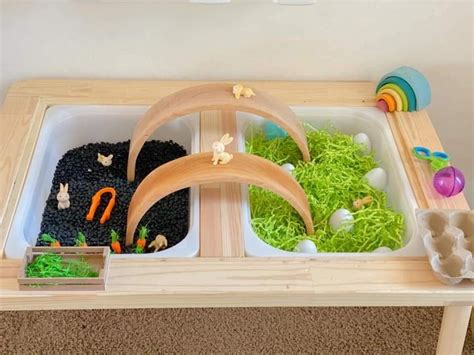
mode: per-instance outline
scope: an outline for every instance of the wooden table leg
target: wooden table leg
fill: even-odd
[[[462,352],[469,323],[472,306],[445,306],[437,347],[437,355],[454,355],[461,354]]]

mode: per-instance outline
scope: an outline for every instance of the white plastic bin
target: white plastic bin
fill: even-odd
[[[362,132],[369,136],[379,166],[386,170],[388,177],[388,182],[386,190],[389,205],[404,215],[406,228],[404,238],[405,245],[400,249],[384,253],[327,253],[309,254],[284,251],[273,247],[266,243],[257,236],[251,225],[248,195],[248,189],[246,185],[242,186],[243,205],[242,203],[242,215],[245,250],[247,256],[272,257],[281,257],[296,256],[317,258],[326,257],[355,257],[362,256],[393,255],[414,256],[425,255],[422,241],[416,233],[415,209],[417,205],[396,146],[385,114],[375,108],[332,108],[310,107],[292,107],[298,118],[316,128],[326,127],[329,125],[346,134],[353,135]],[[254,128],[261,130],[264,120],[259,116],[243,113],[238,113],[238,125],[240,134],[239,141],[239,151],[245,151],[245,139]]]
[[[71,149],[89,143],[104,142],[120,142],[130,139],[136,122],[140,119],[148,108],[144,106],[99,106],[85,105],[83,106],[54,106],[47,110],[36,145],[26,179],[8,236],[5,250],[7,258],[22,258],[27,247],[35,245],[40,229],[43,212],[47,198],[50,192],[56,165],[65,152]],[[111,255],[114,258],[151,258],[174,257],[195,257],[199,251],[199,188],[190,188],[190,229],[185,238],[175,246],[156,253]],[[159,128],[150,139],[167,140],[172,140],[185,148],[188,154],[199,152],[199,124],[198,113],[181,117]]]

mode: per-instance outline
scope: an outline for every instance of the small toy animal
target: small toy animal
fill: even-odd
[[[362,208],[364,206],[370,204],[373,200],[372,196],[367,196],[361,199],[358,199],[353,202],[353,205],[354,209],[358,210]]]
[[[255,94],[251,88],[246,88],[242,86],[244,85],[238,84],[233,86],[233,93],[236,99],[240,99],[241,95],[242,96],[246,98],[250,98],[254,96],[255,96]]]
[[[156,236],[155,240],[151,242],[148,246],[148,248],[150,248],[154,247],[154,252],[156,252],[162,249],[163,249],[167,248],[168,244],[166,237],[160,234]]]
[[[58,210],[66,209],[70,207],[70,200],[69,202],[70,197],[68,193],[68,184],[67,182],[64,186],[61,182],[60,185],[60,190],[56,197],[57,197],[58,203]]]
[[[213,157],[212,159],[213,165],[222,164],[226,164],[230,162],[230,161],[233,157],[233,155],[228,153],[229,152],[225,152],[225,146],[229,144],[233,141],[233,137],[230,137],[228,133],[227,133],[219,140],[221,141],[215,141],[212,146],[213,150]]]
[[[101,163],[103,166],[107,167],[111,165],[112,163],[113,154],[111,154],[107,156],[103,155],[99,153],[98,152],[98,156],[97,161]]]

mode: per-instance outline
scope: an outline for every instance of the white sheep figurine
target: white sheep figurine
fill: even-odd
[[[233,155],[227,152],[225,152],[225,146],[229,144],[233,141],[233,137],[230,137],[228,133],[227,133],[219,140],[221,141],[216,141],[212,144],[213,152],[213,157],[212,159],[213,165],[221,164],[222,165],[229,163],[233,157]]]

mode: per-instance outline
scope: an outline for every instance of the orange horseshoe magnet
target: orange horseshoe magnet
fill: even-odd
[[[114,188],[110,187],[105,187],[98,191],[92,198],[92,203],[89,211],[86,217],[86,221],[92,221],[94,217],[97,208],[101,202],[101,198],[104,193],[111,193],[111,198],[100,220],[100,224],[103,224],[110,219],[111,212],[114,207],[116,203],[116,192]]]

